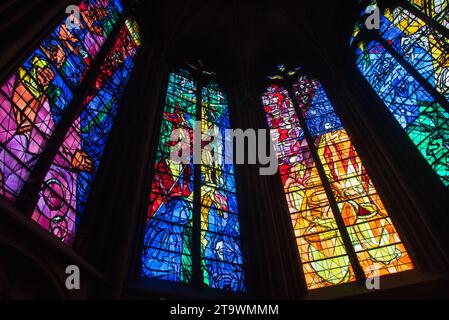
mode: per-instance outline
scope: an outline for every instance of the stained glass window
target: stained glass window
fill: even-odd
[[[445,27],[449,29],[449,4],[447,0],[409,0],[410,4],[411,3],[427,16],[430,17]]]
[[[204,285],[212,288],[240,292],[244,291],[243,263],[240,245],[240,236],[234,166],[225,162],[224,149],[220,148],[217,155],[213,150],[207,151],[205,147],[216,137],[226,137],[225,130],[230,127],[227,97],[217,84],[212,81],[207,81],[206,85],[199,85],[196,78],[188,70],[179,70],[170,75],[151,190],[147,220],[145,228],[144,247],[142,258],[142,277],[191,284],[193,276],[193,266],[195,262],[200,265],[200,277]],[[191,160],[181,163],[173,160],[170,156],[172,148],[176,143],[171,142],[172,133],[180,128],[184,136],[181,149],[186,149]],[[193,149],[195,125],[201,126],[202,144],[201,165],[193,165]],[[195,234],[198,234],[200,248],[193,248]],[[195,199],[200,196],[199,209],[195,204]],[[200,256],[195,256],[196,249],[200,252]],[[194,194],[195,190],[200,191],[199,195]],[[200,186],[194,184],[196,180]],[[199,179],[194,178],[199,174]]]
[[[449,54],[447,50],[449,39],[437,30],[436,25],[447,23],[447,1],[410,1],[418,8],[428,16],[419,17],[403,8],[385,9],[381,18],[381,28],[357,37],[355,42],[356,48],[357,65],[360,71],[380,97],[398,122],[445,185],[449,187],[449,116],[448,112],[449,100]]]
[[[300,76],[291,89],[275,85],[269,87],[262,100],[279,162],[279,169],[308,289],[316,289],[355,281],[358,275],[355,271],[354,264],[361,268],[366,278],[374,274],[383,275],[413,269],[413,264],[386,210],[347,133],[320,83],[305,76]],[[296,101],[292,101],[293,94]]]
[[[236,291],[243,291],[243,280],[242,259],[239,236],[240,236],[234,168],[232,164],[226,164],[224,147],[221,153],[213,160],[213,152],[204,152],[202,161],[201,172],[201,249],[202,267],[204,275],[204,283],[208,286],[219,289],[227,288]],[[220,90],[219,86],[210,82],[209,85],[202,88],[202,131],[206,137],[205,141],[210,141],[207,132],[219,131],[223,140],[227,136],[225,130],[230,128],[227,100],[226,95]]]
[[[193,193],[194,167],[192,163],[188,164],[173,163],[170,159],[170,152],[173,145],[170,141],[171,133],[177,129],[186,129],[179,132],[186,132],[193,140],[193,132],[196,118],[197,98],[197,84],[186,72],[179,72],[171,74],[168,88],[163,116],[159,143],[156,158],[154,177],[151,185],[150,204],[145,230],[144,251],[142,258],[143,266],[143,273],[146,277],[188,283],[192,281],[192,261]],[[187,142],[185,148],[191,148]]]
[[[94,177],[98,169],[105,146],[116,116],[119,102],[129,78],[134,65],[134,58],[140,43],[138,26],[133,20],[127,19],[121,28],[113,46],[110,50],[101,66],[94,85],[82,106],[82,110],[70,128],[46,176],[39,195],[39,201],[32,217],[37,222],[67,244],[73,243],[79,221],[85,207]]]
[[[31,218],[66,244],[73,243],[81,215],[84,210],[91,186],[116,115],[119,102],[134,65],[134,58],[140,43],[138,24],[129,18],[120,29],[110,49],[102,47],[115,28],[124,11],[120,0],[84,0],[78,6],[81,18],[70,27],[64,21],[57,25],[55,29],[6,82],[0,90],[0,194],[12,201],[16,200],[35,165],[72,100],[101,50],[108,50],[93,86],[81,106],[75,106],[79,111],[65,135],[65,139],[56,154],[39,192],[37,205]]]
[[[27,59],[7,81],[1,85],[0,96],[0,194],[10,200],[16,199],[42,151],[68,105],[71,101],[82,80],[115,24],[123,10],[121,3],[117,0],[86,0],[79,3],[80,15],[79,28],[68,29],[64,20],[55,29]]]

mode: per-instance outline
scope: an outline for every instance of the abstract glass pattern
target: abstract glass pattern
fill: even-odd
[[[53,31],[18,69],[1,87],[0,94],[0,194],[10,200],[15,200],[22,188],[42,151],[81,82],[122,11],[121,3],[117,0],[105,0],[89,1],[85,0],[79,4],[80,12],[79,28],[69,30],[64,21]]]
[[[172,131],[179,130],[188,134],[193,140],[193,131],[195,126],[197,102],[197,84],[188,73],[180,71],[170,75],[163,116],[159,142],[154,170],[154,175],[151,187],[150,204],[145,228],[144,247],[142,258],[142,273],[144,277],[186,283],[190,283],[192,279],[192,247],[194,172],[194,167],[192,163],[178,163],[170,159],[171,148],[176,144],[171,141]],[[188,149],[190,145],[186,143],[184,147]]]
[[[142,258],[142,277],[153,278],[190,284],[192,280],[193,246],[193,227],[200,228],[201,236],[200,261],[203,284],[212,288],[240,292],[244,290],[244,285],[240,245],[237,200],[233,165],[225,164],[223,148],[215,155],[215,148],[206,148],[216,137],[225,137],[224,130],[230,127],[227,100],[224,94],[215,83],[211,82],[205,87],[199,86],[192,75],[183,69],[170,75],[163,117],[154,175],[152,183]],[[199,210],[201,226],[194,226],[194,177],[197,173],[193,164],[193,144],[195,126],[201,124],[202,141],[201,172],[201,206]],[[190,138],[181,140],[181,148],[188,152],[189,161],[182,163],[171,159],[172,146],[179,144],[170,140],[173,131],[181,129],[182,134]],[[200,112],[202,118],[196,119]],[[198,95],[203,98],[198,102]],[[224,147],[224,142],[217,144]]]
[[[322,87],[318,81],[301,77],[295,87],[295,94],[309,130],[317,146],[319,156],[340,212],[361,266],[368,277],[374,269],[381,275],[389,274],[412,269],[413,265],[385,208],[348,135]]]
[[[430,17],[443,26],[449,29],[449,2],[446,0],[409,0],[409,2],[415,6],[427,16]]]
[[[408,62],[440,93],[449,98],[449,54],[447,47],[449,44],[449,39],[446,38],[425,22],[406,10],[399,7],[392,10],[387,9],[382,17],[380,34],[383,38]]]
[[[350,282],[356,280],[350,260],[334,215],[339,214],[343,220],[359,262],[367,277],[375,271],[382,275],[413,269],[413,265],[385,209],[381,200],[341,122],[322,87],[318,81],[302,76],[293,87],[301,112],[300,116],[296,113],[287,91],[273,85],[263,97],[263,103],[279,160],[281,176],[308,288],[313,289]],[[298,116],[303,118],[309,133],[314,142],[314,146],[308,146]],[[326,175],[326,181],[322,181],[317,168],[322,167]],[[328,198],[324,184],[329,184],[333,198]],[[332,211],[331,202],[337,203],[338,212]],[[317,152],[319,163],[315,163],[312,152]]]
[[[359,69],[384,102],[390,111],[431,166],[440,177],[445,185],[449,187],[449,115],[421,85],[402,66],[390,53],[377,42],[362,43],[357,51],[358,57],[357,64]]]
[[[128,19],[120,30],[115,42],[102,64],[93,87],[82,105],[82,110],[70,128],[46,176],[45,181],[40,190],[38,203],[32,218],[62,241],[68,244],[73,242],[80,218],[84,210],[93,180],[100,164],[100,161],[116,116],[119,102],[128,81],[134,65],[134,58],[140,45],[138,25],[134,21]]]
[[[308,288],[313,289],[345,283],[356,280],[351,266],[349,258],[330,206],[329,200],[319,176],[318,170],[301,127],[294,107],[286,89],[275,86],[271,86],[263,97],[263,103],[269,126],[279,161],[279,169],[290,214],[306,281]]]
[[[233,291],[244,291],[243,268],[243,263],[240,245],[240,237],[234,167],[225,160],[225,149],[226,143],[222,143],[221,154],[213,154],[217,150],[204,151],[202,155],[201,178],[201,249],[202,267],[204,278],[204,283],[208,286],[218,289],[225,289]],[[213,141],[210,135],[222,137],[222,142],[226,137],[225,130],[230,128],[227,99],[225,95],[215,83],[211,83],[202,89],[202,132],[204,145]]]
[[[449,115],[447,110],[449,95],[449,54],[447,50],[449,39],[440,34],[432,25],[430,18],[440,15],[431,15],[425,22],[406,10],[399,7],[392,10],[386,9],[381,19],[381,26],[380,35],[392,48],[386,48],[375,40],[358,39],[358,45],[356,49],[357,65],[360,71],[383,101],[398,122],[445,185],[449,187],[449,129],[448,125]],[[447,2],[433,1],[411,1],[426,14],[430,12],[442,12],[447,9]],[[400,60],[396,59],[390,50],[394,50],[398,54],[427,81],[434,90],[424,87],[420,79],[415,79]],[[437,94],[441,94],[440,104],[435,98]],[[441,99],[445,102],[442,106]]]

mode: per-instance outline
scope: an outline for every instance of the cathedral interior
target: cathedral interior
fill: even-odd
[[[308,0],[165,0],[3,0],[0,5],[0,31],[3,38],[0,65],[0,300],[58,299],[63,300],[112,299],[134,300],[182,299],[279,300],[380,299],[449,299],[449,2],[445,0],[331,0],[319,2]],[[259,155],[254,163],[230,163],[223,160],[224,151],[201,155],[199,162],[181,162],[172,160],[170,151],[178,140],[171,139],[174,131],[182,132],[177,139],[195,140],[196,128],[203,140],[206,130],[220,133],[226,141],[228,129],[255,130],[262,134],[257,148],[276,154],[276,174],[262,175],[260,169],[267,166]]]

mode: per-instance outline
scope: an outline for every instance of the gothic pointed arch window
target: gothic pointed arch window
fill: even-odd
[[[120,0],[84,0],[78,4],[79,17],[75,15],[70,24],[65,20],[59,23],[14,73],[2,83],[0,93],[0,195],[12,202],[17,202],[23,198],[36,200],[31,211],[25,213],[67,245],[73,243],[95,174],[98,169],[103,152],[116,115],[119,102],[134,65],[135,56],[140,45],[139,27],[133,19],[125,19],[125,10]],[[41,156],[52,142],[58,141],[55,132],[62,135],[61,142],[50,156],[50,167],[40,167]],[[37,170],[46,170],[43,181],[31,181],[31,174]],[[81,85],[88,86],[85,81],[91,75],[91,88],[85,97],[80,96]],[[24,193],[24,187],[27,183],[36,185],[33,196]]]
[[[397,7],[387,7],[385,1],[377,1],[361,2],[365,5],[377,5],[381,14],[380,29],[368,30],[362,18],[357,24],[351,42],[356,55],[356,63],[359,70],[379,96],[397,121],[444,184],[449,187],[449,54],[448,50],[449,40],[449,6],[447,1],[439,0],[402,0]]]
[[[243,263],[240,241],[240,231],[234,166],[225,161],[225,130],[230,128],[228,101],[226,93],[214,80],[215,73],[207,70],[200,60],[194,63],[189,63],[171,73],[166,94],[159,140],[152,181],[143,244],[141,275],[144,279],[156,279],[240,293],[245,291]],[[185,162],[173,160],[172,153],[175,145],[185,153]],[[193,141],[201,141],[200,161],[195,161]],[[207,145],[212,142],[211,137],[221,139],[220,148],[207,151]],[[176,139],[172,139],[174,132],[180,132]]]
[[[279,169],[289,213],[290,214],[306,284],[309,290],[342,284],[364,279],[373,275],[385,275],[413,269],[413,264],[388,212],[385,207],[348,134],[322,86],[319,81],[304,74],[301,68],[289,69],[284,65],[279,65],[277,74],[268,78],[271,84],[263,95],[262,100],[266,116],[279,162]]]

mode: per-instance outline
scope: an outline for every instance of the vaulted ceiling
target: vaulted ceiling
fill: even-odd
[[[255,76],[267,73],[274,64],[282,62],[291,62],[305,64],[310,63],[318,55],[323,55],[348,46],[349,37],[358,14],[357,0],[261,0],[257,1],[227,0],[187,1],[174,0],[164,1],[149,1],[139,0],[136,7],[143,23],[144,33],[151,37],[155,36],[166,42],[166,55],[173,60],[201,58],[218,71],[231,73],[235,70],[251,72]]]

